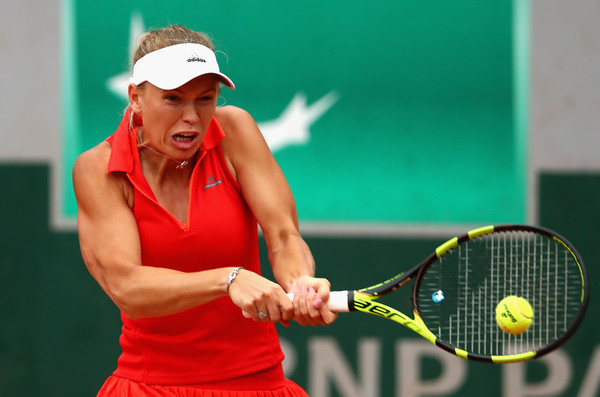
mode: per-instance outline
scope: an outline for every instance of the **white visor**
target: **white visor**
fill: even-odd
[[[171,90],[179,87],[199,76],[207,74],[215,74],[223,84],[231,89],[235,89],[234,83],[225,75],[221,73],[214,52],[207,47],[200,44],[190,43],[183,43],[170,46],[154,51],[144,56],[135,63],[131,80],[136,86],[146,81],[163,90]]]

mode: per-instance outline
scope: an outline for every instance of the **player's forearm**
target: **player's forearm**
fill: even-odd
[[[289,293],[295,280],[303,276],[314,276],[315,272],[315,262],[309,247],[299,234],[295,233],[290,233],[283,236],[276,244],[272,243],[269,247],[269,257],[273,270],[274,275],[277,281]]]
[[[128,318],[132,319],[164,316],[178,313],[209,302],[226,295],[226,288],[228,275],[233,268],[223,268],[193,273],[184,273],[168,269],[151,267],[139,267],[132,270],[125,276],[107,283],[107,293]]]

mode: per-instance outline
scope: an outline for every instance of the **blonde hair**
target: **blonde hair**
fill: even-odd
[[[206,34],[189,29],[181,25],[173,25],[166,27],[149,31],[143,34],[138,38],[136,47],[133,54],[132,65],[144,56],[152,52],[172,45],[186,43],[191,43],[204,45],[214,52],[215,48],[210,38]],[[133,112],[130,112],[129,123],[130,130],[133,130],[140,125],[139,121],[134,118]],[[144,82],[138,86],[138,89],[143,89]],[[131,105],[127,104],[126,112]]]
[[[133,64],[146,55],[152,52],[175,44],[190,43],[200,44],[209,48],[214,52],[215,48],[211,40],[206,34],[194,31],[180,25],[172,25],[167,27],[150,31],[143,34],[140,37],[133,55]]]

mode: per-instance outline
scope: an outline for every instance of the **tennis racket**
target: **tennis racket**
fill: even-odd
[[[569,339],[582,321],[589,301],[589,285],[583,262],[576,250],[566,239],[548,229],[521,225],[484,226],[445,242],[419,265],[380,284],[358,290],[332,291],[328,305],[332,311],[341,312],[357,311],[382,317],[404,325],[444,350],[466,359],[497,363],[506,363],[530,360],[551,352]],[[503,298],[512,295],[523,297],[531,304],[534,314],[531,326],[523,333],[515,335],[502,331],[496,322],[495,308]],[[413,318],[377,301],[381,297],[402,287],[415,278],[412,299]]]

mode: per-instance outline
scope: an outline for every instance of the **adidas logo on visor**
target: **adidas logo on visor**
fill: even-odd
[[[194,52],[187,60],[187,62],[199,62],[206,63],[206,60],[200,57],[195,53]]]

